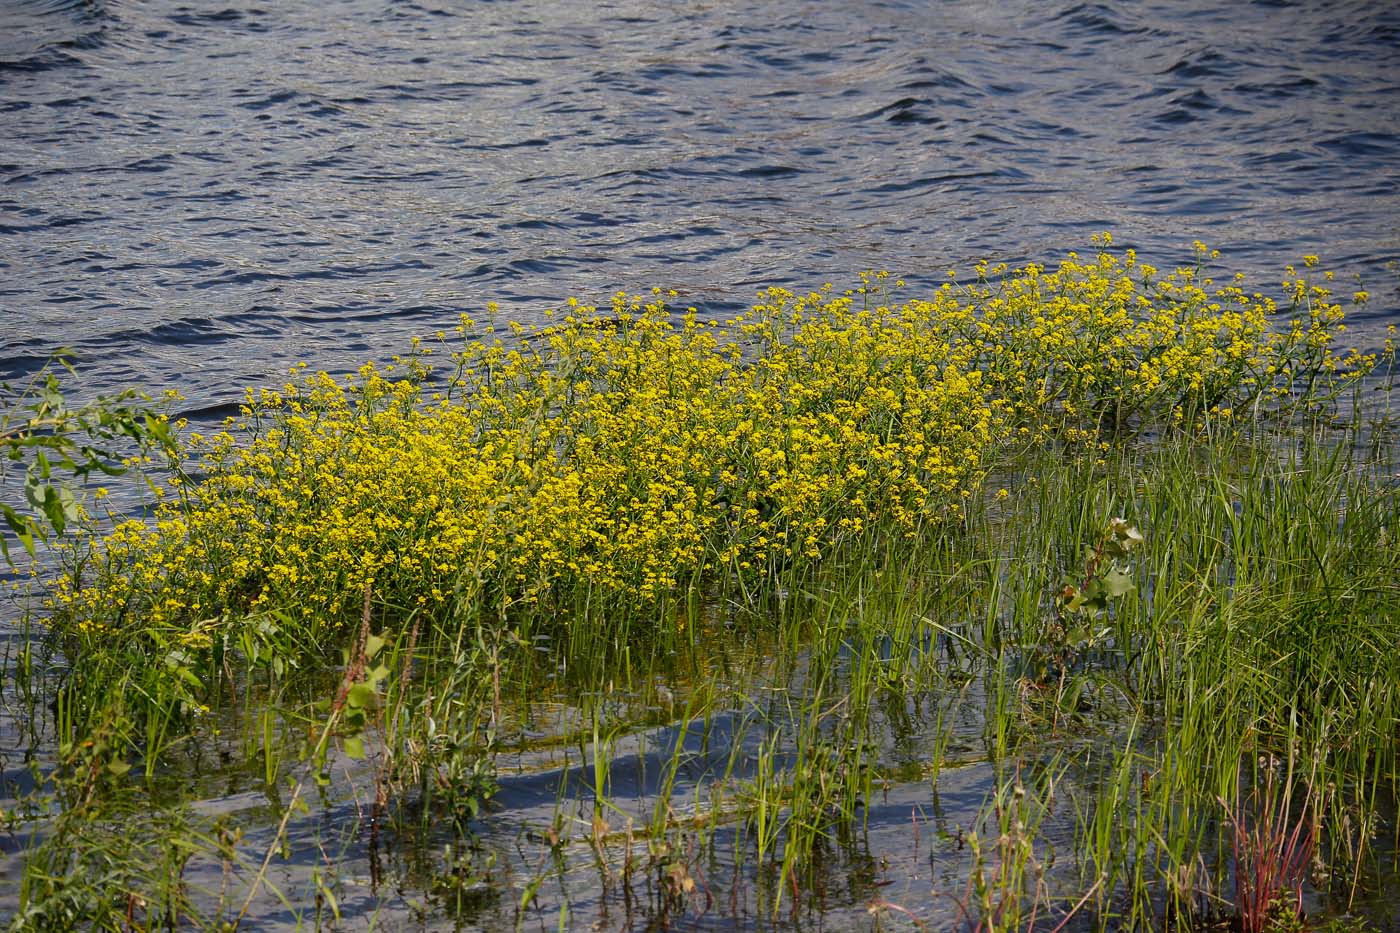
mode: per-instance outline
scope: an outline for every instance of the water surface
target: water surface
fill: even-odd
[[[760,285],[846,283],[862,268],[882,267],[924,283],[978,258],[1050,260],[1105,228],[1161,266],[1185,260],[1198,237],[1266,284],[1304,253],[1322,254],[1352,291],[1357,276],[1375,296],[1362,324],[1395,316],[1397,276],[1385,268],[1400,252],[1400,7],[1384,2],[839,2],[409,2],[399,1],[183,3],[166,0],[2,0],[0,25],[0,375],[32,372],[56,346],[75,346],[95,386],[180,387],[198,410],[237,400],[242,386],[274,380],[293,359],[335,369],[386,356],[496,299],[510,316],[529,317],[570,295],[592,298],[664,284],[710,315],[742,307]]]

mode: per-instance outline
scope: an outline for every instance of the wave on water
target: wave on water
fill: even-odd
[[[710,316],[746,306],[758,286],[851,282],[863,268],[886,267],[920,289],[978,261],[1049,261],[1104,228],[1163,267],[1187,257],[1194,238],[1211,244],[1261,287],[1305,253],[1352,263],[1336,271],[1374,297],[1354,312],[1355,333],[1391,321],[1400,159],[1400,6],[1388,0],[1047,0],[847,3],[633,0],[625,4],[419,0],[0,0],[0,314],[0,377],[31,368],[58,345],[92,351],[84,369],[104,389],[130,381],[219,399],[280,376],[291,358],[334,369],[352,355],[383,357],[493,301],[523,323],[570,296],[598,300],[619,291],[674,285]]]
[[[33,71],[79,62],[82,51],[98,48],[105,42],[114,18],[104,0],[7,0],[0,4],[0,70]]]

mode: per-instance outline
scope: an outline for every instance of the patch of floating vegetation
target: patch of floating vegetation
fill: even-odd
[[[1310,258],[1284,281],[1287,304],[1207,277],[1210,256],[1163,276],[1102,236],[1095,256],[1015,270],[979,266],[972,285],[951,281],[920,299],[882,273],[845,292],[766,290],[751,311],[725,322],[667,309],[673,294],[619,295],[605,308],[571,303],[537,328],[467,320],[390,363],[340,380],[322,372],[249,396],[243,418],[212,438],[190,434],[149,515],[70,539],[46,597],[44,643],[65,665],[32,664],[17,685],[35,718],[52,703],[60,766],[40,776],[52,798],[27,859],[18,917],[112,926],[244,922],[275,887],[270,876],[314,787],[327,807],[337,762],[352,761],[367,792],[346,845],[378,867],[382,846],[401,852],[396,887],[373,873],[374,905],[404,885],[424,892],[423,914],[483,924],[596,920],[620,888],[628,926],[710,914],[738,923],[815,915],[1001,930],[1070,922],[1092,927],[1390,922],[1397,907],[1366,890],[1396,876],[1379,830],[1393,825],[1400,662],[1394,439],[1380,404],[1394,354],[1338,350],[1344,315]],[[258,853],[240,846],[231,817],[201,823],[177,789],[213,753],[277,799]],[[929,832],[927,875],[870,846],[893,835],[879,801],[929,811],[980,768],[985,806]],[[113,840],[111,814],[147,801],[163,858]],[[345,891],[324,865],[299,877],[312,909],[339,915]],[[508,843],[490,828],[538,808],[546,775],[549,811]],[[601,898],[569,897],[567,879],[589,864]],[[192,894],[192,861],[220,866],[221,883]],[[82,881],[95,853],[111,853],[105,888]]]

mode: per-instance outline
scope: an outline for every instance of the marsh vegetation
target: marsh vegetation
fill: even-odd
[[[1344,313],[1312,258],[1283,282],[1282,307],[1236,278],[1218,285],[1203,247],[1194,264],[1163,275],[1103,238],[1055,267],[988,268],[917,298],[883,273],[802,295],[770,288],[738,319],[710,321],[660,291],[593,307],[571,302],[538,327],[466,318],[390,362],[342,378],[298,371],[285,387],[250,393],[242,417],[209,436],[139,420],[125,465],[81,444],[104,466],[145,470],[151,503],[139,514],[104,513],[100,492],[64,507],[54,569],[36,578],[31,615],[8,655],[3,694],[25,756],[6,765],[16,927],[331,926],[527,927],[846,926],[973,929],[1357,929],[1394,923],[1400,608],[1396,442],[1388,406],[1393,344],[1346,351]],[[20,419],[7,439],[64,436]]]

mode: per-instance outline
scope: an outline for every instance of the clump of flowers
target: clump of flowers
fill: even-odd
[[[187,451],[202,478],[175,478],[149,520],[130,520],[73,553],[73,567],[52,589],[52,623],[78,638],[167,631],[179,645],[211,644],[247,620],[274,614],[303,626],[309,638],[352,627],[366,587],[389,612],[530,614],[568,621],[600,608],[638,615],[670,597],[725,582],[753,596],[855,540],[917,536],[954,520],[1007,450],[1149,426],[1240,420],[1246,412],[1325,401],[1365,374],[1375,360],[1332,349],[1343,315],[1324,290],[1290,278],[1295,315],[1280,327],[1272,300],[1203,278],[1202,263],[1161,278],[1131,253],[1114,255],[1106,235],[1094,260],[1071,256],[1054,271],[979,267],[975,285],[948,283],[928,297],[896,301],[899,285],[876,273],[845,292],[766,290],[748,313],[722,323],[668,310],[667,295],[619,296],[602,308],[572,303],[546,327],[481,328],[466,318],[456,328],[457,347],[416,345],[412,356],[344,378],[304,373],[280,390],[249,394],[242,424],[209,439],[192,434]],[[449,373],[430,366],[447,354]]]

